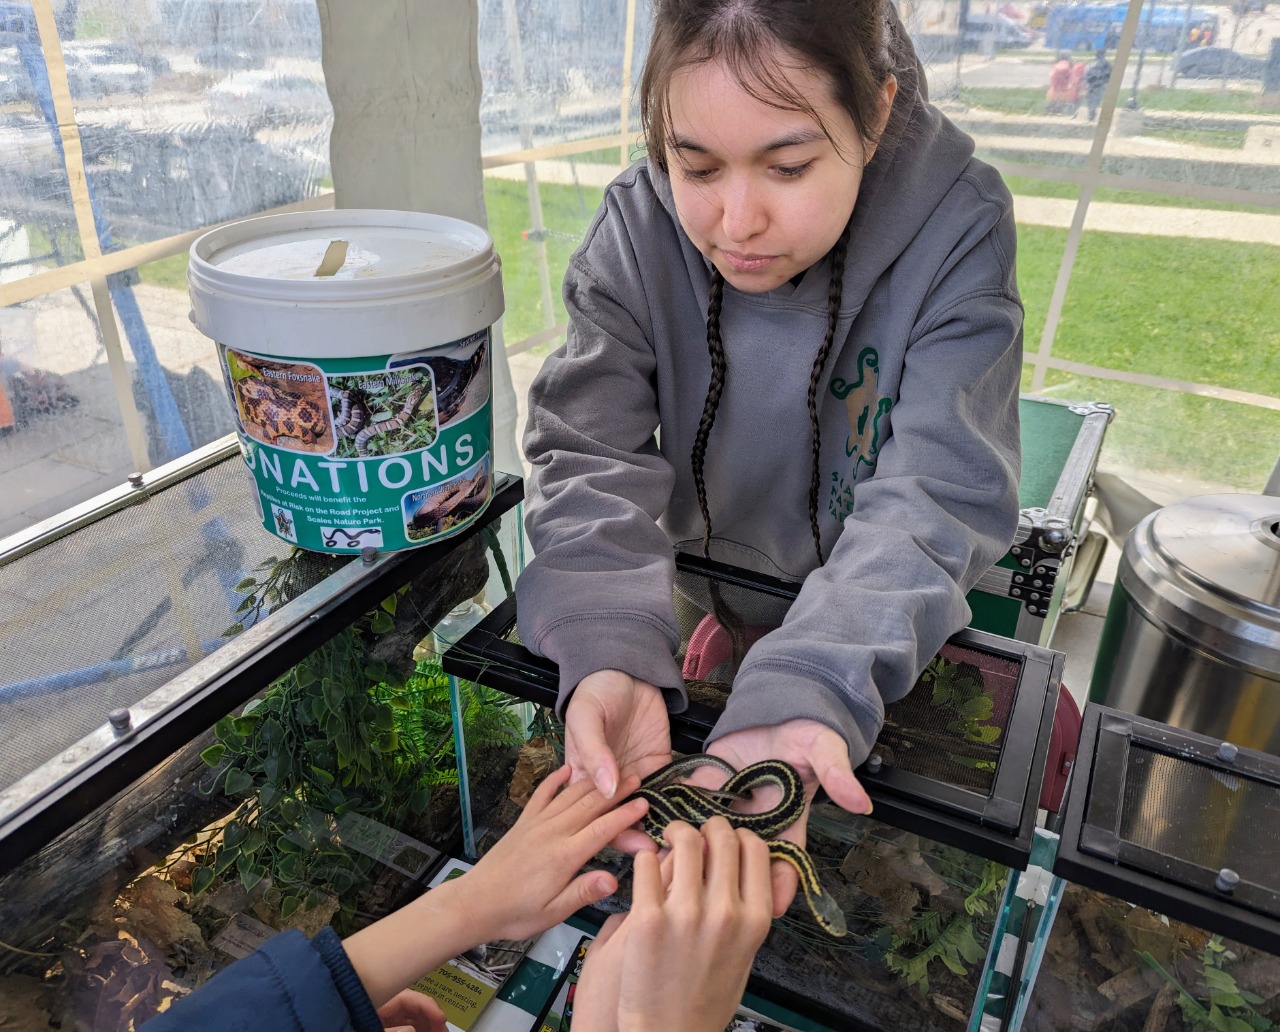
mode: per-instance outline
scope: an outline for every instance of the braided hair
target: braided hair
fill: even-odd
[[[711,375],[702,415],[699,422],[691,455],[691,462],[698,504],[704,522],[703,555],[709,557],[711,525],[704,475],[705,452],[725,382],[727,364],[720,329],[720,317],[722,305],[724,279],[719,270],[712,267],[707,314],[707,344],[711,362]]]
[[[809,114],[839,149],[839,145],[814,104],[772,59],[772,50],[779,46],[828,78],[834,101],[847,113],[864,144],[875,145],[880,153],[892,148],[903,131],[908,105],[892,105],[888,113],[883,110],[884,89],[889,76],[895,76],[908,97],[915,94],[918,81],[913,51],[889,0],[655,0],[654,31],[639,88],[642,123],[650,159],[665,172],[671,136],[670,81],[679,70],[710,61],[722,61],[746,93],[767,104]],[[833,351],[850,233],[847,224],[829,253],[831,268],[826,332],[811,369],[806,401],[811,429],[811,473],[808,502],[809,526],[820,566],[824,561],[818,520],[821,440],[818,408],[824,373]],[[711,378],[690,457],[699,510],[704,524],[703,555],[709,557],[712,523],[704,476],[706,452],[728,372],[721,330],[724,278],[712,268],[707,309],[707,345],[711,361]],[[746,653],[746,625],[722,598],[717,580],[710,581],[713,614],[730,635],[735,669]]]
[[[811,429],[811,473],[808,503],[811,533],[820,566],[825,562],[818,523],[819,494],[821,483],[819,464],[821,441],[818,401],[823,374],[833,349],[840,308],[849,233],[847,225],[829,253],[832,267],[828,295],[828,315],[826,332],[811,369],[806,399]],[[707,497],[704,475],[706,449],[726,380],[727,364],[720,327],[724,280],[719,271],[712,268],[707,313],[707,344],[711,362],[711,376],[691,455],[691,463],[699,508],[704,524],[703,555],[709,557],[712,524]]]
[[[703,555],[709,559],[712,525],[704,475],[706,450],[725,383],[727,364],[720,327],[724,278],[713,266],[710,283],[707,316],[707,344],[711,362],[711,376],[691,455],[691,463],[699,509],[704,523]],[[812,441],[812,464],[808,503],[811,533],[819,564],[825,563],[817,518],[820,484],[819,460],[821,444],[818,399],[823,373],[833,349],[840,304],[849,230],[847,225],[830,252],[832,271],[828,294],[828,317],[826,331],[810,372],[807,401]],[[723,596],[719,580],[712,578],[708,582],[712,614],[728,635],[731,652],[731,671],[736,672],[745,657],[749,644],[747,623]]]

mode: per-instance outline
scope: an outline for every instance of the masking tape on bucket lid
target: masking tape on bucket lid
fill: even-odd
[[[323,358],[388,352],[383,341],[421,336],[424,325],[438,342],[457,340],[494,324],[504,311],[499,262],[490,237],[483,229],[461,220],[425,213],[355,209],[301,212],[250,219],[210,231],[192,244],[188,272],[193,322],[206,335],[226,345],[249,347],[260,353]],[[332,270],[323,266],[340,241],[341,264]]]

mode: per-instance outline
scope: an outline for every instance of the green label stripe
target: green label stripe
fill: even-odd
[[[488,328],[463,339],[390,355],[347,358],[289,358],[220,345],[225,380],[236,414],[242,454],[256,481],[258,509],[264,526],[275,535],[306,549],[333,552],[403,549],[455,534],[475,520],[492,496],[492,410]]]
[[[263,509],[264,528],[305,548],[329,551],[371,546],[392,551],[457,533],[477,517],[484,506],[434,521],[431,503],[454,488],[462,490],[472,478],[489,478],[484,501],[491,495],[491,406],[487,403],[477,411],[440,431],[431,446],[419,451],[384,457],[344,459],[272,447],[239,433],[243,458],[255,477]]]

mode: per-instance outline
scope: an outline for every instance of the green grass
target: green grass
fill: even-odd
[[[1221,386],[1280,398],[1280,251],[1268,245],[1184,238],[1164,238],[1090,231],[1082,238],[1054,347],[1054,357],[1099,366]],[[1038,344],[1066,238],[1066,229],[1026,226],[1019,228],[1018,280],[1027,310],[1025,333],[1030,348]]]
[[[579,164],[598,164],[622,167],[620,163],[620,148],[603,148],[554,159],[563,162],[573,162]],[[647,152],[642,138],[638,137],[629,143],[627,150],[628,155],[627,160],[628,165],[642,156]]]
[[[1166,140],[1170,142],[1237,150],[1244,149],[1246,133],[1245,129],[1203,129],[1183,128],[1169,129],[1156,127],[1144,129],[1142,137]]]
[[[187,290],[186,274],[189,254],[184,252],[142,265],[138,270],[141,282],[145,284],[183,291]]]
[[[1280,439],[1280,412],[1232,402],[1117,382],[1079,377],[1050,370],[1042,395],[1076,400],[1107,402],[1116,408],[1116,417],[1107,432],[1101,464],[1117,471],[1133,470],[1185,480],[1188,494],[1202,493],[1202,484],[1210,489],[1261,490],[1276,461],[1277,443]],[[1030,388],[1030,374],[1024,376],[1024,388]]]
[[[544,329],[547,324],[542,302],[539,275],[539,250],[536,243],[522,237],[530,223],[527,190],[524,182],[485,177],[485,197],[489,228],[502,261],[506,311],[503,323],[505,343],[510,346]],[[603,196],[603,189],[598,187],[553,185],[540,186],[543,220],[548,232],[546,247],[553,308],[550,321],[558,325],[567,319],[561,298],[561,285],[569,258],[580,242]],[[546,345],[537,350],[545,351],[556,345]]]
[[[1280,113],[1280,96],[1259,94],[1251,91],[1170,89],[1162,87],[1139,89],[1139,107],[1153,111],[1183,111],[1201,114],[1213,113],[1254,115],[1265,113]],[[1009,114],[1044,114],[1045,87],[961,87],[961,98],[968,106]]]
[[[1089,232],[1082,240],[1054,346],[1054,357],[1103,367],[1210,384],[1280,398],[1280,254],[1270,246],[1206,240]],[[1051,372],[1052,393],[1081,400],[1107,401],[1117,406],[1118,420],[1108,433],[1105,460],[1126,468],[1154,470],[1208,482],[1258,489],[1274,463],[1280,434],[1280,413],[1225,401],[1102,380],[1085,380]],[[1019,283],[1026,308],[1025,340],[1029,352],[1038,346],[1066,238],[1066,230],[1023,225],[1019,230]]]
[[[1274,215],[1280,214],[1280,210],[1274,207],[1242,204],[1136,191],[1103,188],[1093,191],[1093,200],[1097,201],[1150,206],[1187,208],[1199,210],[1217,210]],[[1006,175],[1004,179],[1013,195],[1062,198],[1076,200],[1079,192],[1079,187],[1072,183]]]

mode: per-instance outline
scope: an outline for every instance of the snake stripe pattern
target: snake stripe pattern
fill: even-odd
[[[384,420],[373,422],[356,433],[354,445],[357,453],[362,456],[368,456],[367,448],[368,442],[377,435],[401,428],[413,415],[425,394],[425,385],[420,384],[410,394],[401,410],[394,417]]]
[[[339,396],[339,410],[334,420],[334,426],[342,437],[355,437],[360,431],[367,415],[367,410],[357,396],[356,404],[352,405],[352,392],[348,390],[342,390]]]
[[[650,806],[641,823],[646,834],[661,846],[668,846],[662,835],[668,823],[679,819],[698,827],[713,816],[724,816],[733,827],[749,829],[767,840],[770,857],[788,863],[797,871],[806,903],[820,927],[834,938],[847,935],[847,925],[841,908],[821,884],[809,853],[790,841],[774,838],[802,816],[805,802],[803,784],[794,766],[779,760],[762,761],[737,771],[728,762],[708,754],[694,754],[674,761],[647,777],[631,798],[644,798]],[[758,813],[743,813],[730,808],[733,800],[747,799],[755,788],[771,783],[782,790],[782,800],[771,809]],[[684,784],[679,781],[701,766],[714,766],[730,776],[721,789],[712,791]]]

